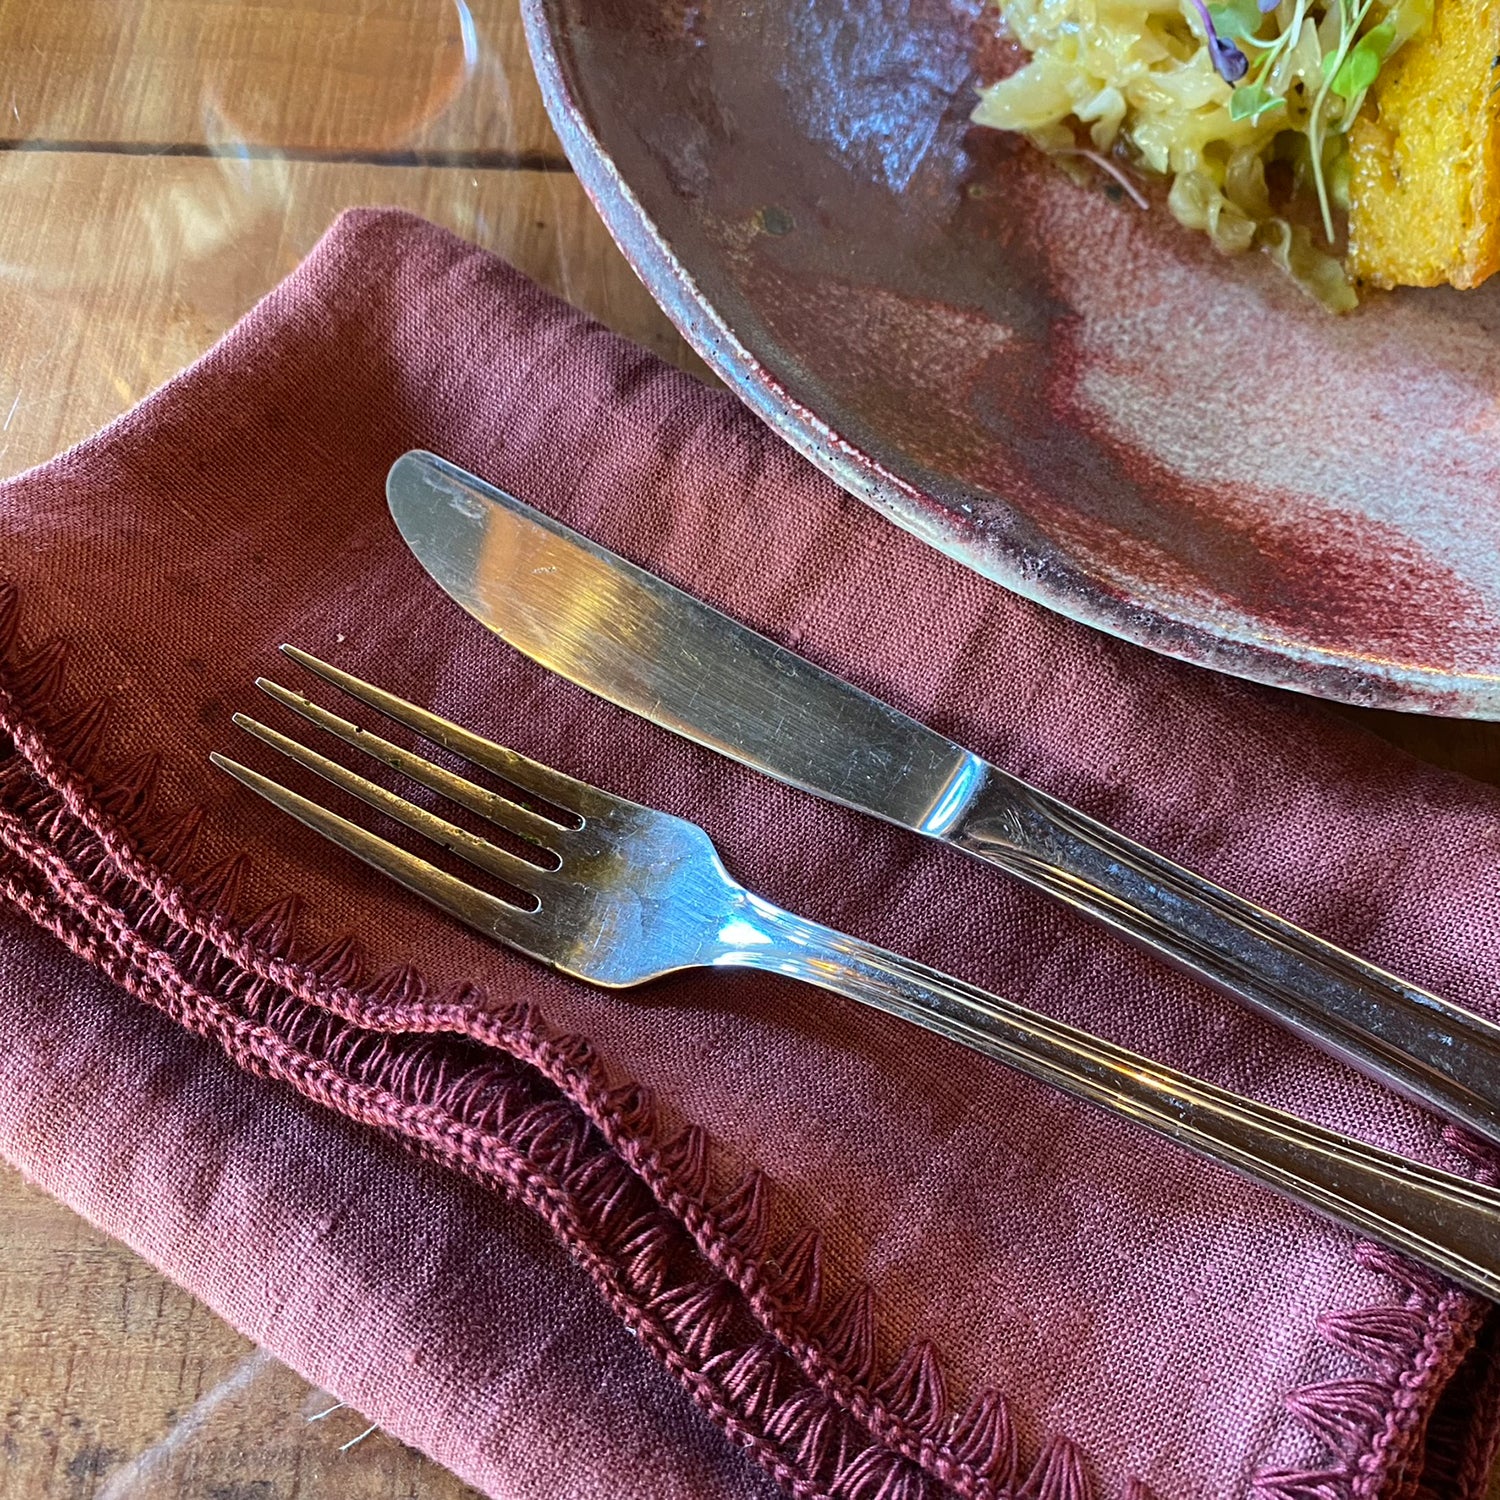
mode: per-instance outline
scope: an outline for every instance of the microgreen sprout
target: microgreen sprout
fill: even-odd
[[[1347,135],[1386,59],[1423,25],[1430,14],[1430,0],[1380,0],[1382,15],[1366,29],[1377,0],[1224,0],[1210,7],[1201,0],[1191,0],[1204,24],[1209,57],[1221,78],[1236,86],[1229,100],[1230,118],[1255,122],[1279,109],[1287,127],[1305,132],[1310,167],[1326,237],[1332,243],[1334,235],[1325,156],[1330,135]],[[1314,77],[1303,79],[1304,64],[1295,56],[1304,46],[1304,31],[1316,50],[1318,70]],[[1295,111],[1289,91],[1295,88],[1300,98],[1313,91],[1304,119]],[[1273,12],[1278,18],[1273,32],[1263,36]],[[1337,22],[1336,32],[1325,24],[1330,14]]]
[[[1149,210],[1150,204],[1143,192],[1117,164],[1101,153],[1090,149],[1073,147],[1053,149],[1052,155],[1075,157],[1086,159],[1111,178],[1140,210]]]
[[[1233,85],[1245,77],[1249,67],[1248,57],[1233,41],[1219,33],[1205,0],[1193,0],[1204,27],[1207,47],[1212,61],[1221,78]]]

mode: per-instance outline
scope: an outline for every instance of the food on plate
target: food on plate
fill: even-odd
[[[1431,29],[1385,66],[1370,93],[1370,104],[1350,132],[1351,170],[1348,267],[1356,279],[1378,287],[1451,285],[1472,288],[1500,267],[1500,0],[1439,0]]]
[[[1265,251],[1322,304],[1338,312],[1354,307],[1361,287],[1476,285],[1500,266],[1500,0],[1000,0],[1004,29],[1026,56],[1019,69],[984,88],[973,118],[982,125],[1019,132],[1074,173],[1103,170],[1144,206],[1140,182],[1155,175],[1167,183],[1166,204],[1178,222],[1207,233],[1224,252]]]

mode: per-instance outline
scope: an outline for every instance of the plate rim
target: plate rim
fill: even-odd
[[[1210,671],[1351,706],[1482,720],[1500,720],[1500,673],[1453,672],[1410,664],[1386,664],[1350,654],[1298,645],[1284,650],[1193,621],[1112,591],[1064,554],[1024,554],[1034,565],[1026,569],[1008,550],[977,554],[967,533],[915,485],[841,435],[741,340],[675,253],[617,166],[594,127],[580,92],[568,74],[551,17],[563,0],[520,0],[523,28],[545,107],[575,174],[622,253],[681,335],[734,395],[791,447],[858,500],[980,576],[1061,616],[1166,657]],[[1059,573],[1079,579],[1080,589],[1070,590],[1048,580]]]

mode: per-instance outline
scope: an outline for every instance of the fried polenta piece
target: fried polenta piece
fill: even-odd
[[[1500,267],[1500,5],[1500,0],[1436,0],[1432,28],[1402,46],[1383,68],[1350,135],[1350,196],[1348,270],[1353,279],[1378,287],[1451,285],[1473,288]]]

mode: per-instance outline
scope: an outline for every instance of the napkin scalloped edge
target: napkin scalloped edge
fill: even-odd
[[[241,921],[245,862],[239,857],[181,879],[204,815],[192,807],[170,815],[155,804],[153,760],[102,766],[106,702],[66,702],[64,642],[21,650],[19,590],[0,582],[0,731],[12,744],[0,764],[0,896],[123,987],[221,1046],[236,1063],[390,1135],[422,1156],[519,1199],[544,1219],[616,1311],[719,1425],[800,1500],[916,1500],[940,1488],[965,1500],[1089,1500],[1096,1492],[1080,1452],[1055,1435],[1026,1464],[1005,1396],[981,1389],[962,1412],[950,1410],[936,1348],[918,1338],[893,1361],[877,1361],[873,1291],[854,1279],[835,1295],[816,1229],[771,1239],[773,1186],[757,1171],[714,1191],[707,1137],[691,1123],[669,1134],[657,1105],[639,1085],[613,1078],[587,1039],[554,1032],[530,1004],[497,1002],[469,986],[434,996],[411,968],[370,978],[352,938],[303,955],[295,941],[296,898],[282,897]],[[1472,1346],[1483,1316],[1470,1298],[1376,1245],[1359,1244],[1359,1261],[1391,1278],[1399,1301],[1322,1315],[1316,1331],[1364,1368],[1363,1377],[1304,1386],[1286,1396],[1285,1410],[1328,1449],[1317,1469],[1260,1471],[1251,1484],[1262,1500],[1377,1500],[1394,1492],[1420,1450],[1435,1395]],[[1424,1456],[1476,1494],[1492,1455],[1462,1448]],[[1122,1500],[1150,1500],[1148,1486],[1132,1478]],[[1470,1152],[1490,1172],[1495,1156],[1482,1146]]]

